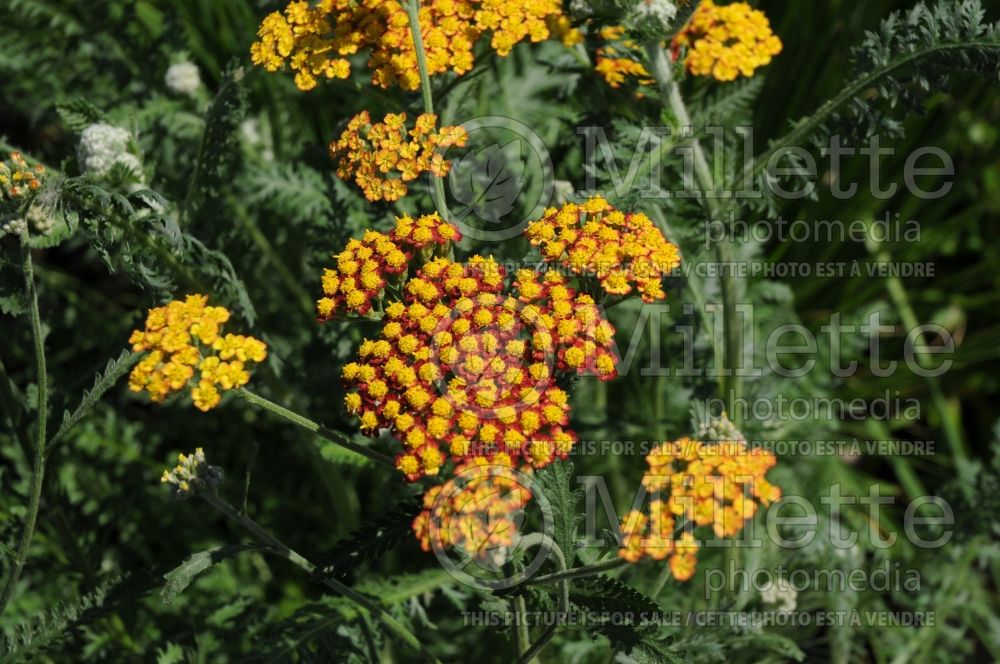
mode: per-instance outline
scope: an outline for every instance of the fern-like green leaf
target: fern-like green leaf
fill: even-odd
[[[317,567],[313,574],[313,579],[320,582],[327,578],[343,579],[360,565],[379,558],[411,534],[411,523],[420,510],[420,504],[415,501],[409,501],[371,522],[367,523],[337,544],[333,549],[317,559]]]
[[[104,394],[116,384],[134,365],[138,361],[140,356],[128,350],[123,350],[118,357],[108,362],[103,372],[96,374],[94,383],[90,390],[85,390],[80,403],[72,413],[66,409],[64,413],[62,423],[50,440],[46,449],[46,453],[50,452],[57,443],[97,404]]]

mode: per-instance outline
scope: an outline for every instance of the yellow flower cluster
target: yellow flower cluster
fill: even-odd
[[[41,179],[44,175],[44,167],[40,164],[33,168],[29,167],[20,152],[11,152],[8,159],[0,162],[0,198],[6,198],[11,200],[23,197],[27,192],[37,190],[41,185]]]
[[[683,46],[688,48],[684,62],[689,72],[695,75],[712,76],[720,81],[731,81],[741,76],[751,77],[757,68],[767,65],[782,49],[782,42],[772,31],[767,16],[744,2],[737,2],[723,6],[716,5],[712,0],[702,0],[686,27],[675,38],[673,46],[676,54]]]
[[[777,463],[774,454],[760,448],[749,449],[742,440],[707,443],[684,438],[658,446],[647,457],[648,469],[642,481],[651,496],[649,515],[634,510],[627,514],[622,523],[623,545],[619,552],[620,557],[633,563],[647,556],[656,560],[669,559],[672,576],[681,581],[689,579],[695,572],[697,545],[692,532],[695,528],[711,526],[717,537],[733,537],[741,531],[746,521],[754,516],[759,505],[765,506],[780,498],[781,490],[765,480],[765,474]],[[676,537],[677,530],[684,530],[680,537]]]
[[[384,88],[397,84],[407,90],[416,90],[420,84],[415,51],[406,10],[399,0],[321,0],[314,6],[304,1],[291,2],[283,12],[274,12],[264,19],[258,31],[259,40],[251,46],[252,61],[273,72],[286,65],[296,72],[295,81],[300,90],[314,89],[318,77],[347,79],[351,71],[348,57],[365,50],[371,51],[368,62],[374,84]],[[474,63],[473,46],[485,32],[492,32],[492,47],[501,55],[506,55],[514,44],[526,39],[536,42],[556,35],[569,45],[580,40],[579,32],[568,27],[568,19],[563,15],[559,0],[431,0],[421,4],[419,18],[429,72],[433,75],[450,71],[460,75],[470,71]]]
[[[207,461],[202,447],[198,447],[193,454],[187,455],[182,453],[178,455],[178,465],[172,470],[164,470],[161,479],[161,483],[174,485],[178,494],[186,494],[190,492],[192,482],[198,479],[201,468]]]
[[[245,385],[250,380],[247,364],[263,362],[267,354],[266,344],[252,337],[222,333],[222,325],[230,318],[230,312],[222,307],[207,306],[208,295],[188,295],[184,301],[173,301],[164,306],[149,310],[144,330],[134,330],[129,341],[134,351],[148,353],[130,373],[129,388],[135,392],[147,391],[152,401],[159,403],[172,393],[189,387],[193,403],[199,410],[206,411],[216,406],[221,398],[220,392]]]
[[[601,197],[595,197],[582,204],[568,203],[558,209],[548,208],[541,219],[530,224],[524,232],[531,244],[539,247],[545,261],[563,264],[576,275],[595,276],[608,294],[626,295],[636,289],[646,303],[666,297],[661,280],[681,263],[678,247],[668,242],[647,216],[641,213],[626,213],[616,210]]]
[[[459,548],[476,561],[488,560],[494,553],[500,552],[513,546],[519,533],[517,519],[532,497],[531,492],[518,477],[509,458],[500,457],[490,461],[480,457],[457,467],[455,476],[443,484],[432,487],[423,495],[423,509],[413,521],[412,527],[422,549],[427,552],[449,548]]]
[[[449,458],[459,463],[471,457],[521,459],[527,466],[540,467],[566,456],[577,439],[568,428],[568,394],[556,384],[563,377],[593,372],[606,381],[616,375],[616,358],[611,349],[614,331],[589,296],[576,293],[557,272],[518,271],[508,295],[503,295],[504,273],[492,259],[474,257],[466,266],[440,257],[425,264],[406,284],[404,299],[387,305],[381,339],[362,342],[357,361],[344,367],[343,377],[351,392],[344,398],[348,412],[359,417],[362,430],[374,435],[385,427],[405,445],[395,464],[410,482],[437,473]]]
[[[600,38],[607,43],[596,51],[595,70],[612,88],[619,88],[628,78],[636,78],[638,83],[642,85],[650,85],[655,82],[643,64],[639,62],[640,52],[638,44],[629,39],[622,39],[624,32],[624,26],[606,26],[599,31]]]
[[[339,139],[329,146],[331,156],[338,161],[337,175],[346,180],[353,179],[370,201],[396,201],[407,193],[407,183],[426,171],[443,178],[448,172],[449,164],[440,152],[452,146],[464,146],[467,139],[465,129],[457,126],[443,127],[436,132],[436,114],[419,114],[412,130],[406,128],[406,113],[386,115],[383,122],[372,124],[369,112],[363,111],[353,117]]]
[[[380,306],[387,286],[400,286],[410,262],[421,264],[433,257],[449,255],[453,243],[462,239],[458,229],[446,222],[436,212],[415,219],[408,216],[397,218],[395,228],[389,235],[369,230],[361,240],[351,239],[344,251],[335,256],[337,263],[336,269],[325,269],[322,279],[323,297],[317,301],[318,320],[327,321],[341,314],[367,315],[375,306]]]

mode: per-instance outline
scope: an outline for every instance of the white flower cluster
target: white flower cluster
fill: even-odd
[[[783,613],[794,611],[797,605],[797,590],[783,577],[778,577],[772,581],[770,585],[760,591],[762,599],[766,604],[775,605],[775,608],[778,612]]]
[[[7,234],[21,236],[26,235],[28,231],[27,223],[24,219],[16,218],[0,225],[0,237]]]
[[[168,69],[165,76],[165,83],[168,88],[176,93],[188,96],[193,96],[201,86],[201,82],[199,69],[194,63],[188,62],[181,62],[171,65]]]
[[[78,161],[85,172],[104,177],[117,165],[122,165],[138,177],[141,177],[141,164],[138,157],[128,152],[128,146],[131,136],[127,130],[103,123],[97,123],[87,127],[82,133],[77,149]]]
[[[657,23],[660,29],[665,29],[669,28],[677,13],[677,8],[675,4],[669,0],[640,0],[632,10],[629,17],[631,22],[635,23],[640,20],[644,22],[651,21]]]
[[[695,436],[696,439],[704,442],[731,441],[746,441],[744,434],[736,428],[734,424],[729,420],[727,413],[723,412],[719,418],[709,418],[702,422]]]
[[[47,206],[36,202],[32,204],[25,216],[25,220],[37,234],[48,235],[54,228],[56,223],[56,219]]]

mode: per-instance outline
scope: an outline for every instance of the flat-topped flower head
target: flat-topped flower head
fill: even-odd
[[[462,127],[449,126],[436,130],[437,115],[423,114],[418,116],[412,129],[406,127],[406,113],[386,115],[382,122],[372,123],[369,113],[365,110],[353,117],[339,139],[330,145],[330,155],[338,161],[337,175],[346,180],[353,179],[369,201],[396,201],[408,192],[407,184],[426,171],[438,177],[445,177],[451,164],[443,158],[443,151],[453,146],[464,146],[468,136]]]
[[[222,392],[247,385],[252,365],[266,360],[267,347],[264,342],[252,337],[223,332],[223,325],[230,319],[230,312],[223,307],[207,306],[207,295],[189,295],[185,300],[172,302],[149,310],[144,330],[134,330],[129,341],[134,351],[147,354],[131,371],[128,388],[135,392],[146,391],[153,402],[160,403],[171,394],[189,389],[195,407],[205,412],[219,404]]]
[[[45,174],[44,166],[40,164],[33,167],[29,166],[21,153],[16,151],[10,153],[6,160],[0,160],[0,202],[7,201],[15,201],[40,188]]]
[[[691,74],[699,76],[711,76],[720,81],[732,81],[740,76],[751,77],[757,68],[767,65],[782,49],[782,42],[773,33],[767,17],[743,1],[721,6],[710,0],[703,0],[695,11],[687,25],[674,39],[673,46],[676,57],[683,48],[687,49],[684,64]]]
[[[532,244],[539,248],[545,261],[562,265],[576,275],[596,278],[605,292],[612,295],[627,295],[636,290],[646,303],[665,298],[661,280],[680,264],[679,248],[669,242],[647,216],[641,213],[627,213],[616,210],[601,197],[594,197],[582,204],[568,203],[559,208],[547,209],[542,218],[529,224],[524,233]]]
[[[475,458],[457,468],[454,477],[443,484],[431,488],[423,495],[423,509],[413,521],[412,528],[422,549],[426,552],[459,549],[479,563],[489,563],[506,559],[508,551],[516,545],[524,509],[532,498],[531,492],[508,458],[501,458],[491,461],[481,458]]]
[[[360,419],[362,430],[373,435],[386,428],[404,445],[396,466],[410,481],[437,474],[445,463],[476,457],[494,459],[498,454],[532,467],[541,467],[566,456],[577,439],[568,427],[568,394],[557,385],[562,378],[591,373],[606,381],[616,376],[616,356],[613,351],[614,326],[604,320],[592,299],[571,288],[562,274],[521,269],[506,288],[504,272],[492,259],[477,257],[462,265],[441,257],[429,261],[406,283],[403,299],[385,306],[385,322],[379,339],[362,342],[357,361],[346,366],[342,375],[351,392],[344,398],[348,412]]]
[[[697,546],[693,534],[697,528],[710,527],[716,537],[735,537],[761,506],[767,506],[781,497],[781,490],[767,481],[764,476],[777,463],[774,454],[760,448],[749,448],[743,440],[704,442],[684,438],[657,446],[646,458],[648,468],[641,481],[651,497],[648,515],[638,511],[629,512],[622,521],[623,543],[618,555],[632,563],[646,557],[658,560],[668,558],[673,577],[682,581],[690,578],[695,571]]]
[[[292,2],[281,12],[274,12],[265,18],[258,31],[258,41],[251,46],[252,61],[272,72],[287,66],[296,72],[295,83],[300,90],[311,90],[319,79],[346,79],[351,73],[350,57],[367,50],[372,83],[385,89],[396,84],[406,90],[417,90],[420,84],[416,55],[405,5],[398,0],[321,0],[315,4],[303,1]],[[431,0],[420,4],[419,21],[428,70],[431,75],[451,72],[460,75],[472,70],[474,62],[474,46],[483,36],[490,35],[490,46],[501,56],[507,55],[515,44],[527,40],[534,42],[556,37],[568,45],[578,43],[581,33],[571,27],[558,0]]]
[[[334,256],[336,263],[334,267],[325,269],[322,279],[323,297],[317,301],[318,320],[327,321],[345,315],[365,316],[382,308],[388,286],[400,290],[410,269],[418,267],[432,258],[447,256],[451,251],[453,244],[461,239],[458,229],[445,221],[435,212],[415,219],[407,216],[397,218],[395,228],[388,234],[368,230],[360,240],[351,239],[344,250]]]

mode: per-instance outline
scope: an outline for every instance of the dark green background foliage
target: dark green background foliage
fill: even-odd
[[[124,346],[149,307],[189,292],[207,292],[234,311],[237,328],[267,340],[272,354],[252,380],[255,391],[340,431],[354,431],[342,412],[339,369],[362,338],[378,333],[374,323],[316,324],[311,310],[322,267],[350,236],[391,226],[393,214],[431,211],[429,191],[419,184],[398,205],[372,204],[336,177],[326,148],[356,111],[420,113],[419,96],[372,88],[364,71],[301,94],[289,77],[252,68],[247,54],[260,19],[278,3],[247,0],[106,0],[0,0],[0,130],[7,149],[20,149],[67,178],[56,183],[63,223],[51,237],[33,240],[55,426]],[[801,321],[816,333],[838,311],[847,323],[878,310],[889,324],[933,320],[959,340],[953,369],[934,382],[904,371],[883,379],[863,371],[843,381],[819,371],[796,381],[768,375],[745,385],[747,397],[918,398],[919,418],[744,422],[745,434],[756,439],[934,439],[938,454],[921,457],[790,456],[771,474],[785,491],[813,500],[833,483],[862,496],[873,482],[898,499],[881,517],[895,528],[909,499],[927,493],[946,495],[955,507],[959,534],[942,549],[919,550],[902,540],[886,551],[862,545],[845,554],[820,543],[793,552],[772,545],[735,555],[719,550],[701,552],[700,570],[733,560],[749,569],[871,569],[898,561],[922,574],[920,592],[801,593],[798,610],[936,610],[936,627],[600,628],[563,631],[543,653],[543,661],[608,662],[616,647],[640,661],[775,661],[793,659],[948,661],[1000,657],[996,498],[1000,466],[995,404],[1000,396],[1000,243],[1000,111],[995,60],[973,58],[970,62],[939,61],[882,82],[882,100],[824,119],[819,136],[850,127],[896,135],[881,180],[901,183],[903,160],[916,146],[937,145],[952,155],[958,169],[951,195],[926,203],[904,191],[885,201],[864,194],[840,201],[821,186],[816,200],[782,201],[778,211],[787,220],[917,219],[920,242],[744,242],[741,257],[789,264],[883,259],[936,265],[934,278],[752,278],[740,298],[754,303],[758,336],[785,322]],[[253,548],[227,548],[250,540],[200,501],[172,501],[158,477],[179,453],[200,445],[227,476],[222,493],[238,503],[252,449],[259,446],[249,488],[247,512],[295,550],[338,567],[337,577],[379,599],[442,660],[507,661],[509,630],[463,626],[462,610],[503,609],[509,600],[457,586],[405,531],[394,546],[369,546],[368,533],[404,522],[415,490],[371,462],[230,399],[206,415],[179,401],[156,407],[118,383],[57,445],[50,456],[38,530],[24,576],[3,619],[6,657],[60,661],[366,661],[378,656],[408,662],[416,655],[390,642],[373,622],[289,563]],[[785,50],[753,83],[683,82],[697,120],[753,121],[759,152],[879,59],[878,25],[892,11],[913,6],[903,0],[780,2],[760,1]],[[624,169],[641,125],[669,122],[655,99],[609,88],[557,45],[519,45],[508,58],[479,57],[476,72],[436,101],[446,124],[482,115],[507,115],[534,127],[553,154],[557,177],[584,188],[583,139],[576,126],[604,126]],[[690,435],[691,399],[712,397],[717,386],[707,378],[641,377],[649,349],[643,345],[630,373],[610,386],[581,380],[574,426],[583,440],[655,440]],[[575,584],[571,600],[580,607],[750,610],[763,608],[757,591],[705,594],[702,579],[662,585],[661,565],[646,563],[604,580]],[[32,414],[35,380],[14,238],[0,240],[0,356],[15,386],[16,411]],[[74,151],[81,129],[100,118],[133,131],[150,192],[80,179]],[[30,464],[4,416],[0,421],[0,553],[5,575],[24,513]],[[604,474],[620,513],[627,509],[645,463],[637,454],[574,457],[575,473]],[[691,262],[702,254],[703,212],[675,201],[636,203],[669,229]],[[671,315],[661,318],[664,364],[682,352],[675,325],[695,324],[699,365],[712,361],[707,332],[698,320],[678,313],[693,297],[690,282],[669,280]],[[182,58],[198,64],[206,88],[194,99],[171,94],[163,82],[167,66]],[[570,542],[576,486],[564,467],[544,475]],[[623,350],[640,307],[632,303],[614,309]],[[840,176],[866,186],[868,162],[855,159]],[[516,240],[481,250],[520,259],[527,247]],[[840,515],[866,539],[866,507]],[[553,595],[530,591],[529,608],[552,608]],[[891,359],[902,359],[902,333],[883,341]],[[922,33],[893,47],[917,48],[934,38]],[[993,74],[955,73],[945,86],[939,76],[957,66]],[[762,207],[740,211],[750,220],[775,217]],[[1000,18],[1000,2],[986,2],[988,17]],[[592,562],[598,551],[583,551],[575,563]],[[718,290],[710,283],[702,295],[718,302]],[[848,352],[864,361],[864,346]]]

